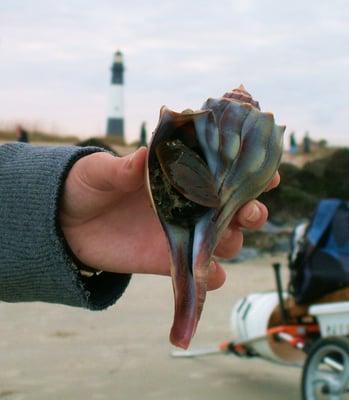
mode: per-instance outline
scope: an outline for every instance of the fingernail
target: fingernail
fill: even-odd
[[[133,165],[133,161],[137,152],[137,151],[129,155],[127,160],[126,163],[126,167],[127,169],[131,169]]]
[[[217,269],[217,265],[215,260],[211,261],[209,268],[211,273],[215,273]]]
[[[254,203],[251,207],[248,214],[246,216],[246,221],[252,223],[257,222],[261,216],[261,212],[258,206]]]
[[[127,156],[129,157],[126,163],[126,168],[130,169],[133,167],[134,161],[138,156],[139,160],[141,157],[141,153],[146,153],[147,149],[145,146],[141,146],[141,147],[137,149],[134,153],[132,153],[129,155]]]
[[[229,239],[231,235],[231,229],[227,228],[224,232],[222,236],[222,239]]]

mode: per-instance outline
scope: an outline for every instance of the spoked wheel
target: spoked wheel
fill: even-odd
[[[349,400],[349,339],[345,337],[334,337],[332,338],[320,339],[311,349],[309,353],[303,369],[302,382],[302,400]]]

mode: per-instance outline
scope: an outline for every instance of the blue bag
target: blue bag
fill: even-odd
[[[325,199],[319,203],[301,241],[298,241],[298,249],[296,254],[291,254],[289,259],[290,277],[289,290],[298,304],[307,304],[315,301],[322,296],[344,287],[349,286],[349,202],[336,199]]]

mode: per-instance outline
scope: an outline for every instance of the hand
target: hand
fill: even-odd
[[[85,265],[101,270],[122,273],[150,273],[168,275],[170,262],[166,239],[152,208],[144,183],[144,169],[147,150],[143,148],[126,157],[115,157],[108,153],[95,153],[81,158],[73,165],[66,180],[59,215],[62,230],[71,249],[77,258]],[[216,249],[216,256],[228,258],[239,252],[242,246],[243,236],[240,228],[258,229],[265,223],[268,213],[266,207],[254,199],[241,208],[232,221]],[[219,288],[225,280],[225,272],[219,263],[215,262],[210,265],[209,289]],[[278,173],[272,181],[268,189],[277,186],[280,180]]]

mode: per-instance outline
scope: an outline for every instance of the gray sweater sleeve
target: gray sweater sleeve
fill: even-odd
[[[56,147],[44,147],[18,143],[0,145],[0,300],[9,302],[40,301],[83,307],[95,310],[102,309],[112,304],[120,297],[127,286],[131,275],[102,272],[97,276],[86,278],[80,275],[58,224],[58,207],[66,176],[73,164],[81,157],[102,149],[89,147],[83,148],[74,146]]]

